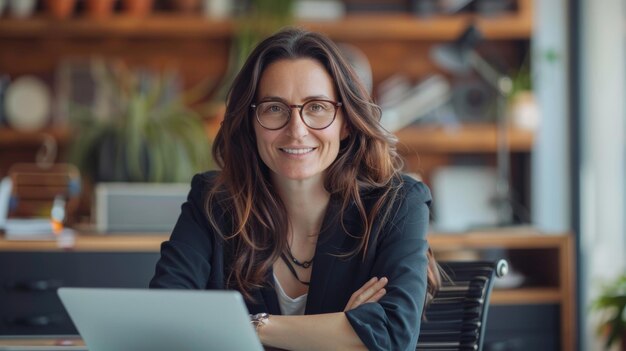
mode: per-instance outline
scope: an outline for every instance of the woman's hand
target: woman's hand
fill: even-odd
[[[372,302],[376,302],[382,298],[385,295],[386,291],[384,288],[388,282],[388,278],[384,277],[380,279],[374,277],[364,284],[360,289],[353,293],[344,310],[344,312],[354,309],[363,304]]]

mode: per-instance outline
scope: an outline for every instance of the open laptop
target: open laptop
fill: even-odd
[[[190,350],[264,350],[252,326],[241,293],[234,291],[209,291],[185,290],[85,288],[59,288],[58,294],[71,318],[90,351],[149,350],[153,351]]]

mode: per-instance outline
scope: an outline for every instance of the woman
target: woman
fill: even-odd
[[[379,125],[380,112],[349,65],[332,42],[322,35],[295,29],[286,29],[261,42],[252,53],[235,80],[228,97],[225,117],[214,143],[213,154],[222,170],[194,176],[191,191],[169,241],[164,243],[151,288],[236,289],[243,294],[263,345],[285,349],[331,349],[412,350],[416,345],[427,287],[427,233],[430,193],[423,184],[400,174],[402,163],[395,149],[396,138]]]

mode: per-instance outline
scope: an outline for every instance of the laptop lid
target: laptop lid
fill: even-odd
[[[154,351],[191,350],[264,350],[252,326],[241,293],[234,291],[176,290],[148,289],[75,288],[59,288],[58,294],[71,318],[90,351],[149,350]]]

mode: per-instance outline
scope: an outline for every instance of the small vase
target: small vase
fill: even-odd
[[[7,4],[7,0],[0,0],[0,15],[1,17]]]
[[[115,0],[86,0],[85,4],[86,6],[86,15],[91,18],[96,19],[104,19],[108,18],[112,15],[114,6]]]
[[[52,17],[58,19],[65,19],[71,16],[73,12],[75,6],[76,0],[45,0],[45,7],[50,15]]]
[[[36,0],[12,0],[8,3],[9,7],[9,12],[12,17],[21,19],[30,17],[34,13],[36,6]]]
[[[153,0],[123,0],[122,5],[124,12],[125,13],[133,17],[144,17],[148,15],[152,10]]]
[[[514,97],[512,97],[508,107],[509,109],[509,116],[512,126],[518,128],[532,131],[537,130],[540,124],[540,110],[532,91],[522,91],[517,93]]]
[[[223,19],[228,18],[231,16],[233,9],[233,3],[228,0],[204,0],[202,4],[203,11],[205,16],[209,18],[216,19]]]
[[[171,0],[172,2],[172,6],[176,11],[189,14],[195,12],[199,9],[200,1],[198,0]]]

